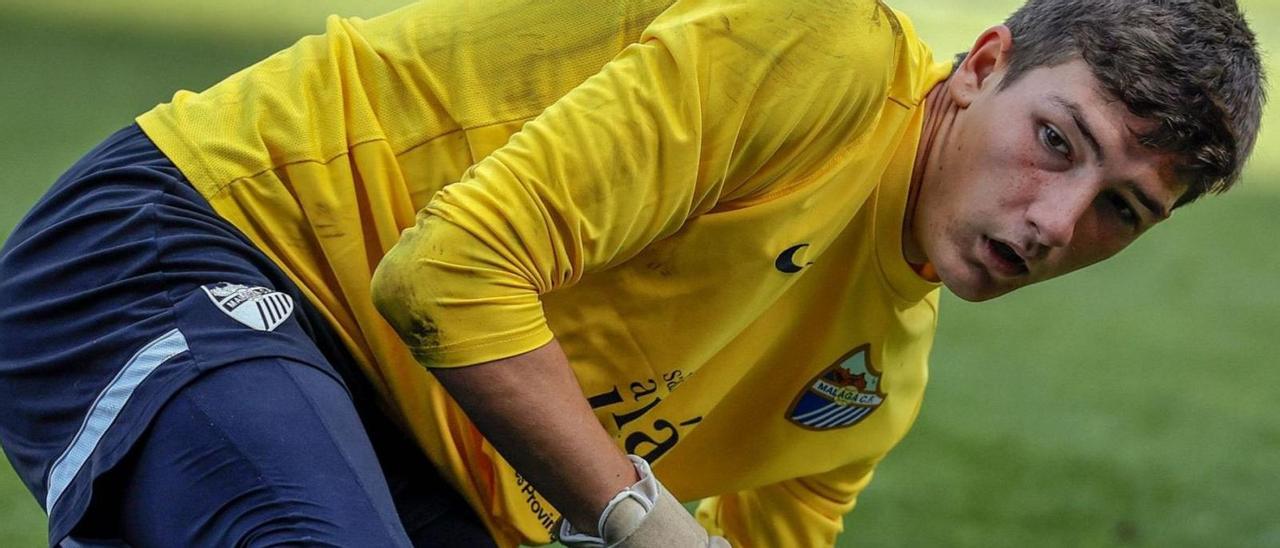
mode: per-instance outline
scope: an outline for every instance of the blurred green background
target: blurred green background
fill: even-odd
[[[1280,269],[1280,108],[1271,108],[1243,188],[1185,209],[1112,262],[978,306],[947,296],[933,359],[929,397],[914,431],[885,463],[849,519],[840,546],[1280,546],[1280,412],[1280,288],[1276,284]],[[6,234],[57,175],[96,143],[178,89],[200,89],[307,34],[321,31],[325,14],[374,15],[400,4],[403,0],[216,0],[158,1],[0,0],[0,237]],[[899,0],[890,4],[912,15],[920,31],[941,55],[964,49],[976,34],[1017,7],[1019,0],[951,1]],[[5,462],[0,465],[0,547],[45,545],[45,516]],[[1266,53],[1280,47],[1280,1],[1242,0]]]

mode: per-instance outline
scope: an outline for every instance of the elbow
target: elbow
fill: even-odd
[[[374,306],[399,337],[410,349],[431,348],[437,347],[440,343],[439,330],[435,322],[414,304],[420,300],[419,292],[423,289],[414,281],[419,275],[411,266],[414,262],[394,249],[380,262],[374,273],[371,284],[371,296]]]

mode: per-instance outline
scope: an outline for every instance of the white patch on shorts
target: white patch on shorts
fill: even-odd
[[[219,309],[232,318],[244,325],[260,331],[272,331],[290,317],[294,309],[294,302],[290,296],[264,287],[250,287],[245,285],[223,282],[217,284],[203,285],[202,289]]]

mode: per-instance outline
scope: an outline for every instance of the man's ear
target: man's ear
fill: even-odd
[[[986,30],[978,37],[968,54],[956,69],[949,81],[948,87],[953,100],[962,108],[968,107],[983,89],[997,85],[1003,75],[1013,44],[1010,30],[1005,25],[997,25]]]

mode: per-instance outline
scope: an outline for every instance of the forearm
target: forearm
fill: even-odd
[[[595,534],[599,515],[613,495],[637,480],[635,469],[596,419],[585,399],[560,346],[553,341],[528,353],[468,367],[432,369],[435,375],[491,443],[525,477],[579,530]]]

